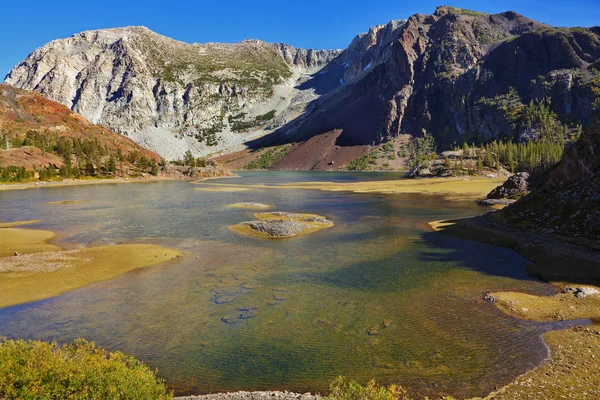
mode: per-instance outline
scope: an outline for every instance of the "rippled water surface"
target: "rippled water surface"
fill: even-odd
[[[154,243],[184,249],[185,256],[168,264],[141,269],[46,300],[0,310],[0,336],[66,341],[81,336],[111,349],[130,353],[158,369],[177,394],[240,390],[285,389],[297,391],[326,391],[330,381],[340,374],[362,381],[397,382],[420,394],[452,393],[458,396],[483,395],[539,362],[546,355],[537,327],[504,316],[481,298],[486,291],[518,290],[541,294],[550,293],[547,286],[528,279],[524,271],[527,261],[512,251],[426,231],[427,221],[472,215],[484,211],[471,203],[447,202],[436,196],[359,194],[285,189],[253,189],[243,192],[210,192],[194,190],[209,183],[166,182],[118,185],[101,185],[0,192],[1,219],[5,221],[40,219],[33,227],[57,231],[57,243],[67,248],[118,243]],[[335,227],[303,237],[275,241],[237,236],[227,226],[252,218],[253,211],[226,207],[236,202],[259,202],[273,205],[274,210],[322,214],[335,222]],[[243,173],[244,177],[219,182],[242,184],[381,179],[397,179],[395,174],[310,173],[263,173]],[[69,204],[47,204],[63,200],[90,200]],[[243,313],[244,319],[230,318]]]

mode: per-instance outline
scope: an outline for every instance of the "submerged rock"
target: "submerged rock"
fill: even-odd
[[[488,293],[484,295],[484,300],[491,303],[495,303],[497,301],[496,297],[495,297]]]
[[[250,319],[256,317],[256,311],[254,307],[254,309],[246,310],[241,309],[243,308],[238,308],[237,312],[236,313],[229,316],[224,317],[223,316],[221,320],[225,323],[228,324],[234,324],[242,320]]]
[[[502,206],[509,205],[515,202],[515,200],[507,199],[482,199],[484,200],[479,200],[477,203],[482,206]]]

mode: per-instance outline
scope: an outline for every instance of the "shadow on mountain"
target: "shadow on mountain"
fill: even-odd
[[[313,90],[315,94],[322,96],[329,93],[342,85],[345,67],[338,62],[333,61],[318,72],[312,75],[311,78],[297,86],[296,89],[303,90]]]
[[[309,103],[302,115],[286,124],[267,136],[246,142],[249,149],[256,150],[265,147],[305,142],[316,136],[336,131],[340,132],[336,137],[334,146],[346,147],[359,146],[372,146],[384,140],[379,133],[386,118],[386,110],[384,101],[378,90],[378,77],[377,68],[370,75],[357,82],[336,88],[325,95]],[[329,78],[321,77],[318,74],[304,84],[306,88],[319,85],[326,86]]]

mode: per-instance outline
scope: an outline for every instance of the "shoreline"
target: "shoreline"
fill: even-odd
[[[512,249],[530,261],[528,272],[560,290],[569,285],[568,276],[556,275],[558,271],[546,268],[550,265],[564,266],[564,259],[575,260],[600,264],[600,254],[586,247],[535,233],[511,227],[498,221],[490,220],[488,214],[447,221],[434,221],[428,224],[431,230],[458,237]],[[592,319],[592,325],[582,326],[571,326],[542,334],[542,340],[548,352],[547,357],[538,365],[516,377],[509,383],[483,397],[474,397],[470,400],[529,399],[550,398],[557,392],[556,385],[570,378],[569,372],[577,375],[580,371],[571,364],[584,357],[591,347],[597,345],[600,354],[600,320]],[[298,399],[312,400],[326,398],[315,394],[304,394],[282,391],[254,392],[240,391],[190,396],[175,397],[176,400],[257,400],[272,398],[285,400]],[[596,393],[600,387],[600,376],[591,375],[592,382],[583,381],[584,389],[588,388],[588,393],[600,397],[600,392]],[[510,312],[496,304],[500,310],[513,317],[535,321],[556,321],[547,319],[553,312],[546,312],[545,318],[530,319]],[[555,296],[541,298],[553,300],[557,296],[563,296],[561,300],[571,310],[570,298],[560,293]],[[563,385],[564,392],[578,394],[572,386]],[[589,363],[582,363],[586,374],[589,369]],[[578,274],[572,276],[571,280],[577,280]],[[548,390],[543,395],[539,390]],[[532,298],[540,297],[528,295]],[[596,299],[600,301],[600,294]],[[557,282],[556,278],[563,279]],[[501,293],[492,293],[497,296]]]
[[[600,397],[600,376],[589,372],[600,369],[600,362],[590,349],[597,348],[600,355],[600,295],[591,295],[580,298],[573,291],[584,288],[600,290],[600,253],[588,247],[563,241],[556,238],[512,227],[492,217],[493,213],[478,216],[446,221],[434,221],[428,224],[431,230],[457,237],[512,249],[531,262],[526,269],[529,275],[555,287],[560,292],[552,296],[537,296],[519,292],[506,292],[488,293],[484,298],[506,314],[517,319],[535,322],[550,322],[588,320],[592,324],[580,326],[572,326],[543,333],[541,338],[549,353],[546,359],[530,370],[516,377],[513,381],[482,398],[476,397],[472,400],[528,399],[553,398],[575,394],[578,399],[585,394]]]
[[[193,177],[154,176],[135,178],[90,179],[66,179],[59,181],[40,181],[21,183],[8,183],[0,184],[0,192],[5,191],[33,189],[37,189],[61,187],[81,186],[105,184],[145,183],[169,181],[187,181],[193,184],[205,181],[212,180],[230,178],[236,178],[240,177],[238,174],[232,175],[197,178]]]
[[[51,182],[41,181],[22,183],[16,183],[0,184],[0,191],[22,190],[29,189],[38,189],[60,187],[80,186],[104,184],[143,183],[178,180],[186,180],[182,178],[166,177],[145,177],[143,178],[125,178],[103,179],[65,179],[61,181],[55,181]]]
[[[303,394],[285,391],[256,391],[252,392],[244,391],[239,391],[237,392],[230,392],[199,395],[184,396],[174,397],[174,400],[262,400],[266,399],[289,400],[315,400],[324,399],[324,397],[315,394],[307,393]]]

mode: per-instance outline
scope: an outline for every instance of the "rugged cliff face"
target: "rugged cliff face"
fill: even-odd
[[[594,247],[600,249],[600,114],[593,124],[589,126],[576,143],[567,148],[560,163],[548,174],[547,178],[526,197],[500,212],[502,216],[512,223],[523,225],[547,233],[557,234],[576,240],[585,240]]]
[[[569,129],[578,124],[588,125],[600,107],[600,73],[597,69],[600,56],[600,28],[557,29],[536,22],[512,12],[490,15],[448,7],[438,7],[433,15],[413,15],[406,21],[396,21],[372,29],[366,34],[358,36],[344,52],[320,72],[338,77],[342,85],[314,102],[310,112],[301,119],[293,122],[281,133],[298,139],[336,129],[343,129],[337,144],[356,145],[380,143],[403,133],[420,135],[425,131],[434,135],[440,144],[476,139],[508,137],[525,140],[538,138],[546,128]],[[540,121],[543,113],[549,114],[548,120]]]
[[[372,28],[366,33],[358,35],[344,51],[319,51],[296,49],[286,45],[247,41],[236,44],[187,44],[164,37],[143,28],[126,28],[85,32],[66,39],[54,41],[37,50],[8,74],[5,83],[37,91],[60,102],[96,122],[101,122],[170,158],[177,158],[189,147],[197,154],[206,154],[225,149],[230,152],[242,148],[243,141],[252,148],[289,142],[301,142],[328,132],[337,131],[335,146],[368,146],[389,140],[403,134],[418,136],[425,132],[433,134],[439,144],[507,137],[523,140],[535,139],[550,131],[565,132],[579,124],[590,124],[600,105],[600,28],[553,28],[511,12],[491,15],[444,6],[438,7],[432,15],[419,14]]]
[[[298,49],[282,44],[271,44],[258,41],[246,41],[236,44],[187,44],[162,36],[142,27],[130,27],[85,32],[63,39],[51,42],[35,51],[11,71],[5,79],[5,83],[24,89],[35,90],[47,97],[63,104],[95,123],[101,122],[170,158],[181,156],[189,147],[197,153],[206,153],[242,142],[244,138],[264,134],[262,127],[267,124],[275,125],[277,115],[294,103],[303,103],[313,98],[309,92],[306,98],[293,99],[295,93],[293,87],[297,79],[303,75],[317,71],[337,55],[338,51],[318,51]]]

